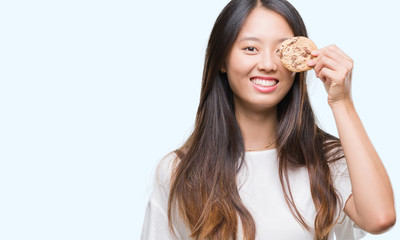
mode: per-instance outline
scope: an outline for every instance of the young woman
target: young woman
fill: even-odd
[[[335,118],[340,140],[323,131],[317,126],[308,95],[304,73],[293,73],[284,68],[276,51],[284,40],[294,36],[307,36],[306,28],[299,14],[287,1],[273,0],[233,0],[223,10],[216,21],[209,40],[205,61],[201,94],[194,131],[182,147],[164,158],[159,166],[153,192],[149,201],[142,232],[142,239],[262,239],[334,239],[358,239],[366,232],[377,234],[389,229],[395,222],[394,200],[390,181],[382,163],[366,133],[352,103],[350,87],[353,64],[352,59],[333,45],[311,52],[315,58],[308,63],[322,81],[328,94],[328,102]]]

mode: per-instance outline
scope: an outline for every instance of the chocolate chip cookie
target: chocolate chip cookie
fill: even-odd
[[[313,41],[305,37],[298,36],[296,37],[290,38],[284,41],[278,51],[279,51],[282,64],[290,71],[294,72],[298,72],[307,71],[313,68],[307,65],[307,61],[313,58],[311,54],[312,50],[317,50],[317,47]]]

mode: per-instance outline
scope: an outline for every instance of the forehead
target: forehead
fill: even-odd
[[[285,19],[279,14],[271,10],[267,9],[263,7],[258,7],[253,9],[245,20],[240,31],[237,39],[239,40],[244,37],[255,37],[266,41],[273,40],[288,38],[294,36],[293,32],[291,28]]]

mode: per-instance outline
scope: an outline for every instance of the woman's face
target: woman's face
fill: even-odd
[[[235,108],[241,107],[246,109],[263,110],[274,107],[282,100],[292,86],[294,80],[295,74],[287,70],[282,64],[277,51],[284,40],[294,36],[293,32],[284,18],[277,13],[262,7],[258,7],[251,12],[245,21],[238,35],[226,60],[224,69],[227,74],[229,83],[234,95]]]

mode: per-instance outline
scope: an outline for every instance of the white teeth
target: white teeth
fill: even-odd
[[[273,80],[269,80],[255,79],[250,80],[255,84],[260,85],[264,87],[273,86],[277,84],[277,81]]]

